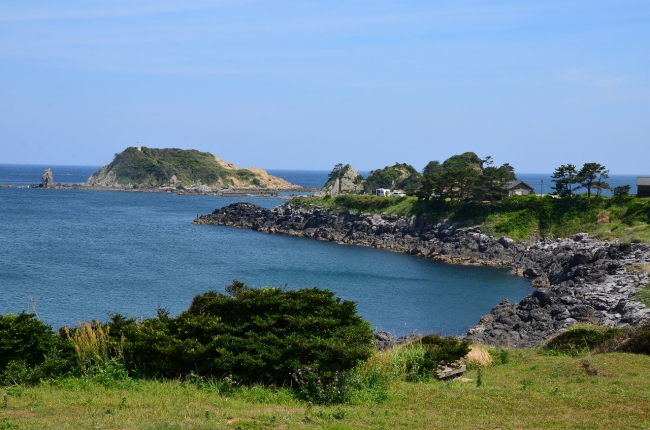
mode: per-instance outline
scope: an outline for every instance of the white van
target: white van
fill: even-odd
[[[387,197],[391,195],[391,193],[390,189],[389,189],[380,188],[376,189],[376,196],[385,197]]]

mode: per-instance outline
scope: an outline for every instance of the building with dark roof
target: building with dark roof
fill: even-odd
[[[527,195],[534,194],[534,190],[531,186],[524,182],[519,180],[513,180],[506,183],[504,187],[508,194],[509,195],[520,195],[524,196]]]
[[[650,197],[650,177],[637,177],[636,186],[637,184],[637,197]]]

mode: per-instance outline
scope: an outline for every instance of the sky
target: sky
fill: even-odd
[[[0,163],[100,166],[131,145],[205,150],[244,168],[329,170],[337,163],[349,163],[359,170],[370,170],[399,162],[411,164],[419,170],[430,161],[469,151],[493,158],[496,164],[509,163],[519,172],[550,172],[561,164],[599,162],[618,174],[650,174],[650,1],[520,1],[401,1],[367,0],[290,1],[116,0],[70,1],[10,0],[0,3]]]

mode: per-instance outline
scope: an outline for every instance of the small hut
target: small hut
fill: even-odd
[[[637,177],[636,186],[637,184],[637,197],[641,198],[642,197],[650,197],[650,177]]]
[[[506,183],[503,190],[507,191],[507,195],[520,195],[524,196],[535,193],[533,187],[522,181],[518,180],[513,180]]]

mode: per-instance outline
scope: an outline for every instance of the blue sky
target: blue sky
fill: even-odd
[[[428,161],[467,151],[492,156],[497,164],[509,162],[520,172],[549,172],[562,163],[600,162],[616,173],[650,174],[650,1],[384,1],[121,1],[8,1],[0,6],[0,163],[103,165],[128,146],[192,148],[210,152],[243,167],[327,170],[340,161],[364,171],[403,161],[421,169]]]

